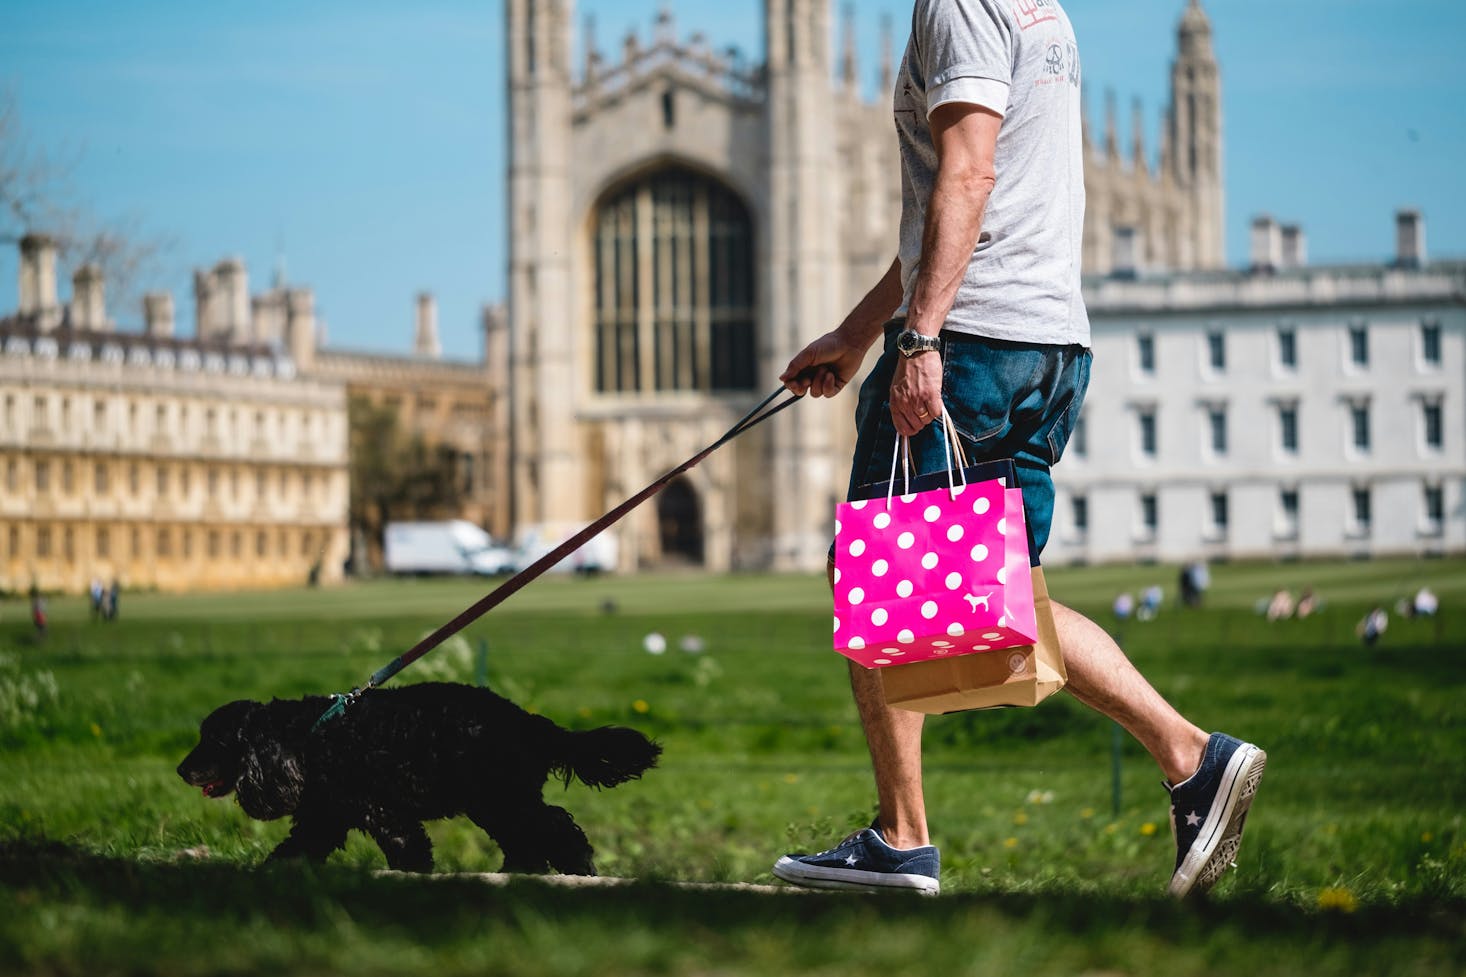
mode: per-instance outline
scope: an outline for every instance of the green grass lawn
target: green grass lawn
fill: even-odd
[[[232,802],[205,800],[173,774],[205,714],[226,700],[345,691],[484,593],[483,581],[381,581],[326,590],[216,595],[124,595],[119,622],[93,623],[80,600],[54,600],[50,635],[35,641],[22,602],[0,604],[0,973],[515,974],[881,973],[1145,974],[1458,973],[1466,968],[1466,703],[1466,563],[1459,560],[1216,566],[1206,606],[1123,626],[1123,643],[1156,686],[1202,727],[1223,728],[1264,745],[1271,758],[1237,867],[1207,900],[1177,906],[1162,895],[1174,857],[1160,775],[1140,748],[1063,694],[1036,709],[954,715],[929,722],[925,772],[931,828],[943,854],[943,895],[939,900],[674,889],[672,881],[772,883],[769,866],[782,851],[825,847],[873,815],[872,780],[840,659],[830,650],[828,596],[821,578],[800,576],[544,578],[396,679],[478,681],[566,725],[634,724],[664,744],[660,768],[611,792],[547,787],[592,838],[601,874],[642,880],[629,889],[563,890],[528,879],[501,889],[462,879],[380,876],[381,853],[357,835],[325,868],[259,865],[287,828],[248,820]],[[1174,567],[1053,569],[1052,593],[1120,631],[1107,609],[1117,591],[1159,583],[1174,593]],[[495,871],[498,851],[462,818],[432,826],[439,873]],[[1379,647],[1363,649],[1352,628],[1372,603],[1390,605],[1426,582],[1442,597],[1438,618],[1393,621]],[[1314,588],[1326,603],[1312,619],[1268,624],[1253,607],[1279,586]],[[663,656],[642,650],[651,630],[669,639]],[[701,654],[678,650],[686,635],[702,638]]]

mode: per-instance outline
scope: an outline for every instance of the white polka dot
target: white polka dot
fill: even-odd
[[[887,665],[891,664],[891,660],[884,658],[874,659],[874,664],[879,665]]]
[[[863,602],[865,595],[863,589],[857,587],[851,589],[846,598],[851,606],[858,605]]]
[[[929,620],[935,617],[938,612],[938,606],[935,601],[928,601],[923,604],[921,610],[922,616]]]
[[[835,534],[837,537],[841,531],[842,527],[841,522],[837,519],[835,522]]]
[[[899,500],[903,503],[908,504],[914,501],[916,497],[914,493],[909,493],[901,496]]]
[[[949,648],[936,648],[933,653],[938,656],[944,656],[952,654]]]
[[[947,536],[949,541],[955,543],[960,541],[964,534],[964,528],[960,525],[953,525],[948,529]]]
[[[985,545],[979,542],[971,551],[970,557],[974,563],[980,563],[986,561],[989,555],[989,548]]]
[[[903,656],[907,653],[903,650],[897,650],[890,653],[895,657]]]
[[[945,580],[946,587],[950,590],[955,590],[962,587],[963,579],[961,574],[955,571],[948,574]]]
[[[909,549],[914,545],[915,539],[914,534],[908,531],[900,534],[897,541],[898,547],[903,550]]]
[[[939,562],[939,558],[936,553],[926,553],[922,559],[921,564],[924,569],[929,570],[935,569]]]
[[[889,647],[882,649],[882,654],[893,655],[898,655],[902,653],[901,649],[896,647]]]
[[[866,551],[866,543],[862,540],[856,539],[850,545],[848,551],[852,557],[860,557]]]
[[[850,503],[852,509],[857,511],[862,510],[868,505],[868,500],[859,500]]]
[[[1001,518],[998,522],[996,527],[997,531],[1000,536],[1006,536],[1007,532],[1007,523],[1006,518]]]
[[[985,644],[977,644],[972,646],[972,650],[976,652],[984,652],[990,650],[990,646]]]
[[[858,636],[855,636],[850,639],[847,647],[851,650],[863,650],[865,647],[865,643],[864,639]]]
[[[996,579],[999,584],[1005,584],[1007,575],[1006,571],[1006,567],[1000,567],[995,574]]]
[[[897,640],[903,644],[911,644],[914,640],[914,635],[912,631],[908,629],[904,629],[898,633]]]
[[[842,574],[841,570],[839,568],[835,568],[833,578],[834,581],[837,585],[840,581]]]
[[[977,499],[973,507],[973,513],[980,515],[984,514],[990,509],[990,498],[983,496]]]
[[[834,617],[834,626],[833,631],[837,633],[840,628],[841,624],[839,617]]]
[[[873,564],[871,568],[872,574],[877,578],[882,577],[888,572],[889,564],[884,559],[878,559]]]
[[[898,596],[904,599],[910,596],[914,589],[912,582],[908,580],[902,580],[897,584],[896,591]]]
[[[989,641],[998,640],[1003,636],[998,632],[986,632],[982,634],[982,638]]]
[[[877,608],[872,613],[871,618],[872,624],[878,627],[883,626],[887,623],[889,615],[887,610],[883,608]]]
[[[964,627],[959,623],[952,623],[947,629],[947,634],[952,637],[961,637],[964,635],[965,631]]]
[[[959,485],[950,491],[953,499],[960,497],[966,490],[967,486],[965,485]]]
[[[941,517],[941,510],[937,505],[932,505],[927,507],[923,514],[925,521],[929,522],[934,522]]]
[[[1007,627],[1006,616],[1003,616],[998,619],[997,624],[998,627]]]
[[[872,521],[874,528],[878,530],[884,530],[891,523],[891,516],[885,512],[877,514]]]
[[[933,647],[939,649],[951,647],[951,643],[944,641],[934,641],[932,643]]]

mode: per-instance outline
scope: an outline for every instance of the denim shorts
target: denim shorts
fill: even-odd
[[[1049,468],[1060,459],[1078,417],[1088,385],[1092,355],[1086,347],[1015,343],[943,331],[940,355],[943,362],[943,400],[969,464],[1003,458],[1014,459],[1033,541],[1041,553],[1051,531],[1055,494]],[[897,436],[890,414],[889,391],[899,353],[895,349],[895,336],[905,324],[899,320],[887,324],[883,352],[861,388],[856,413],[857,437],[847,499],[863,498],[859,487],[884,482],[890,477]],[[915,475],[944,471],[948,463],[943,426],[939,419],[911,439],[910,452]]]

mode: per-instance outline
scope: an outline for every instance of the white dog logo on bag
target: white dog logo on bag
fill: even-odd
[[[970,593],[965,595],[965,599],[970,603],[972,613],[976,613],[978,607],[980,604],[985,612],[990,612],[989,602],[992,596],[991,591],[983,596],[979,596]]]

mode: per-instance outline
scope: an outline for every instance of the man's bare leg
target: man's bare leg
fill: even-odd
[[[871,757],[878,794],[881,833],[886,843],[895,848],[911,848],[929,844],[921,776],[921,737],[925,716],[920,713],[892,708],[886,704],[879,671],[866,669],[852,662],[850,666],[851,684]]]
[[[1069,679],[1067,688],[1081,702],[1119,723],[1151,753],[1170,783],[1176,784],[1188,779],[1199,766],[1209,735],[1183,717],[1149,684],[1105,630],[1084,615],[1055,601],[1051,604]]]

